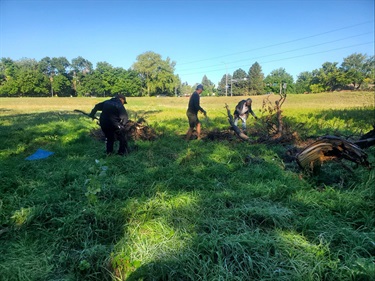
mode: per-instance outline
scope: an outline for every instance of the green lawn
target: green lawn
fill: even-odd
[[[105,99],[87,98],[0,98],[0,280],[360,280],[371,280],[375,275],[375,188],[375,168],[369,169],[346,162],[355,172],[350,172],[337,162],[326,162],[318,175],[310,176],[302,172],[295,162],[286,161],[284,157],[294,144],[252,144],[235,138],[222,141],[196,140],[186,142],[182,136],[187,130],[186,110],[188,98],[129,98],[126,107],[133,119],[143,116],[159,135],[155,141],[136,141],[139,149],[126,157],[105,157],[104,144],[90,135],[91,130],[98,128],[96,122],[72,111],[77,108],[88,112],[98,102]],[[358,92],[342,92],[311,95],[289,95],[283,107],[283,113],[286,124],[297,131],[302,139],[327,134],[336,134],[355,139],[372,128],[375,123],[374,93]],[[207,110],[209,120],[201,119],[205,133],[215,129],[228,130],[225,107],[227,103],[232,109],[242,97],[203,97],[200,104]],[[255,96],[253,100],[253,109],[260,118],[259,122],[249,117],[248,128],[260,128],[265,115],[261,112],[264,96]],[[55,152],[49,158],[32,161],[24,160],[39,148]],[[375,162],[374,147],[366,150],[373,168]]]

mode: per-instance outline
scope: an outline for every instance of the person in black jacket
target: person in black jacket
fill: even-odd
[[[106,151],[107,155],[113,154],[114,143],[116,139],[119,141],[119,145],[118,154],[123,155],[130,153],[126,137],[124,125],[128,122],[128,114],[123,104],[127,104],[125,96],[121,94],[119,94],[109,100],[96,104],[89,115],[90,117],[94,118],[97,111],[102,111],[99,120],[100,125],[103,132],[106,138]]]
[[[193,132],[194,128],[196,128],[197,134],[197,139],[200,139],[201,126],[200,122],[198,118],[198,111],[201,111],[206,117],[206,112],[200,105],[200,95],[204,89],[203,90],[203,85],[199,84],[194,92],[191,96],[189,100],[188,108],[186,113],[189,121],[189,127],[188,131],[186,135],[186,140],[190,140],[190,138]]]
[[[236,127],[240,118],[242,122],[242,129],[245,130],[246,130],[246,121],[249,115],[249,112],[255,119],[259,119],[258,118],[253,111],[251,107],[252,103],[252,101],[249,97],[247,100],[241,100],[237,105],[235,108],[234,115],[234,124]]]

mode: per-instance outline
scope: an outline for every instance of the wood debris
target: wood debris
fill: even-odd
[[[302,169],[312,171],[312,172],[321,166],[325,161],[334,160],[338,160],[345,159],[364,166],[370,167],[368,160],[367,162],[368,155],[360,147],[353,143],[349,141],[339,137],[333,136],[327,136],[321,137],[316,141],[309,145],[296,155],[296,160],[298,164]]]

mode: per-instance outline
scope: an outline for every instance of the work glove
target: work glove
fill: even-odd
[[[117,129],[115,133],[119,135],[121,135],[125,134],[125,127],[121,125],[119,125],[118,124]]]
[[[95,119],[95,115],[91,113],[87,115],[89,116],[89,117],[93,119]]]
[[[118,127],[118,131],[122,131],[126,129],[125,128],[124,126],[120,124],[121,125],[116,126]]]

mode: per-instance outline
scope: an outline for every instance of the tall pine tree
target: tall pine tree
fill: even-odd
[[[264,75],[262,71],[262,69],[258,62],[256,62],[250,67],[249,72],[249,85],[250,95],[260,95],[264,93],[264,85],[263,81],[264,79]]]

